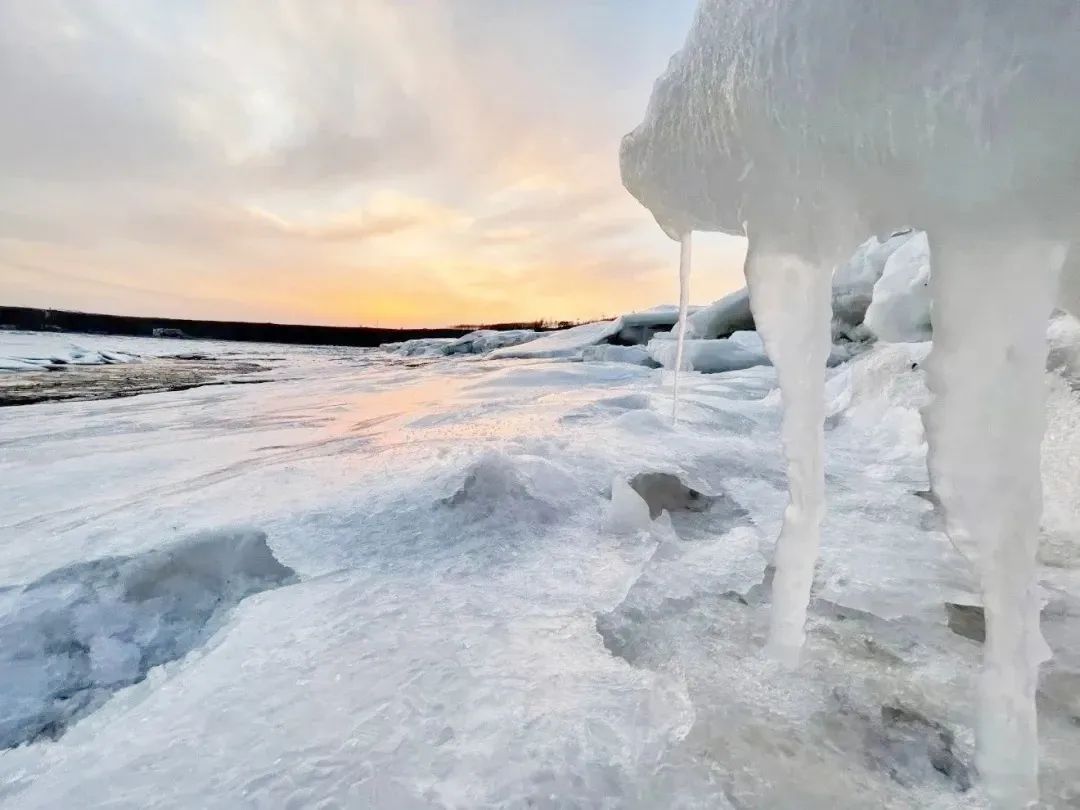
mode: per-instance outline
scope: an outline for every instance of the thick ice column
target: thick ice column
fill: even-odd
[[[679,295],[679,311],[676,358],[673,387],[673,421],[678,422],[679,390],[679,382],[682,366],[688,315],[689,289],[691,266],[691,232],[687,231],[680,236]]]
[[[957,547],[972,557],[980,576],[987,626],[977,728],[977,764],[996,808],[1019,808],[1037,799],[1038,746],[1035,699],[1039,664],[1050,655],[1040,632],[1036,556],[1041,509],[1040,446],[1044,427],[1046,323],[1054,301],[1056,275],[1066,254],[1063,245],[1008,237],[967,239],[931,234],[934,347],[925,367],[933,399],[923,413],[928,440],[931,483],[944,508],[947,530]]]
[[[767,652],[788,664],[796,664],[805,636],[804,627],[820,537],[820,525],[824,511],[824,378],[831,337],[831,268],[786,253],[763,250],[752,239],[746,262],[746,274],[754,320],[777,374],[783,405],[782,441],[787,462],[789,499],[775,551],[771,622]]]

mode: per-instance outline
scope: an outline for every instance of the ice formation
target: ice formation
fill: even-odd
[[[855,340],[865,338],[865,330],[860,328],[872,303],[876,285],[883,275],[889,260],[894,253],[913,237],[914,232],[909,229],[892,234],[886,241],[882,242],[876,237],[871,237],[857,248],[851,258],[836,269],[833,275],[833,327],[834,339],[846,337]]]
[[[965,582],[970,566],[937,531],[919,524],[930,508],[911,492],[928,487],[919,409],[928,398],[924,362],[928,344],[877,344],[828,376],[830,507],[823,527],[808,667],[789,672],[756,655],[770,613],[763,573],[784,504],[784,462],[774,435],[781,417],[771,368],[683,378],[682,430],[670,429],[670,400],[655,390],[656,373],[632,366],[552,360],[424,363],[405,369],[388,354],[332,347],[275,346],[272,384],[199,389],[74,406],[35,406],[0,410],[0,574],[19,622],[31,620],[21,586],[102,557],[141,559],[179,535],[243,523],[267,530],[275,556],[296,570],[299,584],[267,590],[227,611],[212,638],[111,697],[60,737],[0,752],[0,806],[22,810],[125,805],[142,808],[263,806],[430,807],[575,806],[717,808],[973,808],[982,806],[978,783],[965,792],[964,772],[975,776],[972,724],[980,648],[944,625],[942,601],[979,602]],[[1050,593],[1042,629],[1056,654],[1039,681],[1042,788],[1047,806],[1066,807],[1075,797],[1080,741],[1073,718],[1080,715],[1080,598],[1074,586]],[[1080,556],[1080,398],[1055,371],[1042,464],[1057,567],[1039,569],[1063,586],[1075,582]],[[152,628],[150,602],[133,613],[106,592],[90,608],[89,637],[121,634],[102,614]],[[624,481],[645,501],[629,534],[605,530],[613,479]],[[87,655],[65,625],[73,615],[65,598],[49,656],[66,678]],[[1058,318],[1052,339],[1066,365],[1080,344],[1080,324]],[[0,703],[15,697],[15,678],[0,671]],[[180,576],[176,592],[218,592]],[[79,336],[86,347],[114,348],[111,337]],[[912,739],[907,719],[926,718]],[[0,638],[0,662],[15,651]],[[247,576],[248,563],[222,569]]]
[[[672,414],[673,422],[678,422],[679,390],[679,378],[683,362],[683,356],[687,327],[691,265],[691,255],[692,237],[688,231],[680,236],[679,293],[679,313],[677,339],[677,345],[675,357],[673,389],[673,410]]]
[[[1054,301],[1053,280],[1080,220],[1080,3],[1051,0],[1036,5],[970,0],[904,6],[848,0],[809,4],[798,0],[702,0],[684,47],[656,83],[643,124],[623,140],[620,157],[624,184],[653,214],[668,235],[700,229],[748,235],[747,273],[753,313],[777,370],[785,411],[783,436],[789,467],[790,502],[778,543],[770,648],[788,660],[797,655],[816,553],[817,525],[823,507],[821,378],[830,319],[827,277],[860,236],[905,223],[927,230],[936,259],[932,288],[935,343],[928,373],[935,400],[925,413],[932,479],[954,541],[972,537],[980,550],[978,569],[988,620],[979,725],[979,768],[996,805],[1018,807],[1038,797],[1034,687],[1043,650],[1038,625],[1034,557],[1039,515],[1038,463],[1042,421],[1046,321]]]
[[[872,299],[865,312],[865,325],[867,330],[878,339],[893,342],[920,342],[931,338],[930,253],[926,234],[921,232],[911,236],[889,256],[873,288]]]
[[[181,657],[207,640],[227,611],[248,596],[292,581],[295,573],[275,558],[262,532],[251,530],[204,532],[170,547],[127,557],[112,557],[77,563],[52,572],[25,587],[0,588],[0,676],[5,686],[0,703],[0,748],[9,748],[39,739],[59,737],[70,724],[101,706],[116,691],[144,679],[151,668]]]
[[[704,373],[718,373],[743,369],[770,364],[763,347],[743,344],[733,337],[708,340],[690,339],[685,341],[683,359],[678,365],[685,370],[692,370]],[[676,368],[677,341],[659,336],[650,341],[647,347],[648,353],[655,362],[666,368]],[[757,333],[740,332],[735,335],[756,335]]]

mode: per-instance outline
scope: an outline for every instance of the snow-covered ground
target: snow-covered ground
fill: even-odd
[[[382,351],[278,346],[257,350],[275,358],[269,384],[202,388],[103,401],[47,403],[0,411],[0,727],[35,741],[0,752],[0,801],[5,807],[742,808],[981,807],[971,768],[976,681],[982,645],[947,628],[944,603],[978,604],[972,570],[944,537],[928,499],[922,422],[924,344],[882,344],[828,372],[827,512],[804,666],[790,673],[760,655],[768,623],[768,564],[787,496],[779,443],[780,405],[772,367],[682,377],[680,423],[671,427],[671,372],[628,363],[567,361],[546,336],[532,356],[405,358]],[[1044,476],[1048,500],[1043,543],[1044,631],[1057,657],[1045,668],[1040,698],[1044,800],[1060,808],[1080,800],[1080,470],[1080,401],[1058,375],[1047,375],[1052,387]],[[122,340],[103,338],[92,346],[149,353]],[[199,341],[177,341],[178,353],[207,351]],[[0,333],[0,357],[13,353]]]

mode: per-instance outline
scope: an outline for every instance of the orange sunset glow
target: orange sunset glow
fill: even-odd
[[[617,163],[618,138],[636,124],[653,78],[680,41],[694,6],[692,0],[635,2],[636,14],[626,14],[624,2],[393,2],[186,3],[143,7],[138,15],[111,6],[50,0],[41,4],[9,3],[0,8],[0,49],[16,81],[0,82],[4,109],[14,111],[0,133],[0,303],[128,314],[351,325],[416,326],[549,319],[590,319],[675,300],[677,248],[620,186]],[[694,302],[710,301],[740,284],[742,242],[717,236],[700,240]]]

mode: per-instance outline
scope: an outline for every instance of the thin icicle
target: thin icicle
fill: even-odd
[[[679,392],[680,373],[682,368],[688,312],[689,288],[691,265],[691,231],[687,231],[680,236],[680,254],[679,277],[680,288],[676,359],[673,389],[673,422],[677,424],[678,420]]]

